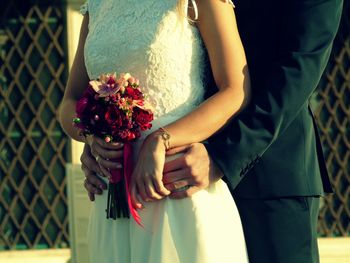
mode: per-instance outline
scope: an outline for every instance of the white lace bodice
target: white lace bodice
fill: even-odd
[[[128,72],[139,79],[145,93],[155,106],[155,118],[162,116],[182,116],[191,111],[203,101],[204,91],[203,75],[205,71],[207,56],[198,29],[190,24],[186,18],[181,19],[178,15],[176,10],[177,0],[89,0],[82,8],[82,13],[89,11],[89,33],[86,40],[84,53],[87,71],[91,79],[96,78],[102,73],[113,72]]]

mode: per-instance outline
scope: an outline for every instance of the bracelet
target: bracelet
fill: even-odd
[[[164,143],[164,145],[167,151],[168,150],[170,149],[170,139],[171,137],[169,133],[162,127],[161,127],[158,129],[161,134],[161,137]]]

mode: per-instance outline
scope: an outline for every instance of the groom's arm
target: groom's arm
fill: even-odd
[[[249,108],[231,122],[225,129],[210,140],[206,147],[209,154],[222,171],[233,189],[235,188],[242,178],[271,145],[277,139],[296,117],[298,113],[314,91],[319,81],[328,61],[333,41],[337,31],[341,15],[342,5],[343,0],[288,0],[283,3],[285,12],[282,16],[280,38],[279,51],[280,57],[275,63],[266,77],[264,83],[252,83],[257,86],[252,91],[260,94],[254,94]]]

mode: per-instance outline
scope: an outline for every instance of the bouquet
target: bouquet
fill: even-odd
[[[111,73],[107,74],[103,74],[96,80],[90,81],[88,86],[83,95],[78,101],[76,105],[76,116],[73,120],[74,124],[80,131],[81,135],[92,135],[97,136],[103,139],[108,143],[113,142],[120,142],[124,143],[123,170],[112,170],[108,185],[107,218],[116,219],[122,217],[129,217],[131,213],[136,222],[140,224],[140,218],[136,210],[132,207],[128,188],[132,171],[132,152],[131,143],[141,136],[141,132],[152,127],[153,114],[150,106],[146,103],[144,95],[139,86],[139,81],[128,73],[122,74],[118,79],[116,73]]]

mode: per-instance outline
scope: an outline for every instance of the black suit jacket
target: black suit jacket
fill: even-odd
[[[329,58],[332,46],[339,24],[343,1],[337,0],[235,0],[238,26],[246,53],[251,77],[252,89],[252,99],[250,105],[223,129],[209,140],[206,146],[211,157],[224,173],[224,178],[237,196],[247,198],[265,198],[287,196],[302,196],[319,195],[332,191],[313,117],[307,102],[317,86]]]

